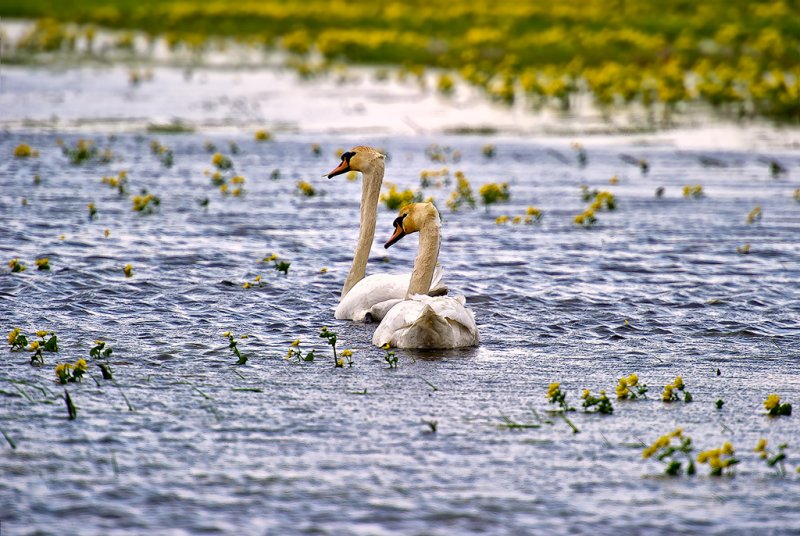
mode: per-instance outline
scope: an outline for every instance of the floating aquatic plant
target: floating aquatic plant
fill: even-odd
[[[63,154],[66,156],[73,165],[79,165],[98,158],[100,155],[99,151],[91,140],[79,139],[73,148],[70,148],[62,143],[60,143]],[[106,159],[110,161],[110,154],[106,153],[102,159]]]
[[[479,194],[481,197],[484,205],[487,209],[491,205],[500,202],[510,200],[510,193],[507,183],[504,182],[499,184],[495,183],[483,184],[479,190]]]
[[[87,204],[88,215],[89,213],[89,219],[92,220],[96,218],[97,216],[97,210],[95,205],[92,201]]]
[[[689,198],[693,198],[697,199],[702,198],[704,194],[702,185],[697,184],[695,185],[688,185],[684,186],[682,191],[684,197]]]
[[[12,351],[23,350],[28,344],[28,340],[26,335],[22,333],[20,328],[13,328],[9,333],[7,338]]]
[[[87,371],[87,363],[83,358],[77,360],[74,364],[62,363],[55,366],[55,375],[60,384],[65,384],[69,382],[81,382],[83,376]]]
[[[226,331],[221,335],[228,338],[229,342],[229,347],[234,355],[238,358],[237,365],[245,365],[248,359],[246,355],[242,354],[238,348],[238,342],[235,338],[231,331]],[[240,336],[240,338],[244,338],[244,336]]]
[[[647,398],[646,394],[648,390],[647,385],[639,382],[638,374],[633,373],[628,376],[620,378],[616,388],[616,395],[619,400],[630,400],[640,398]]]
[[[215,153],[212,157],[211,161],[214,166],[219,170],[227,170],[232,168],[233,164],[232,160],[228,157],[220,153]]]
[[[263,287],[263,283],[262,279],[263,279],[261,275],[258,275],[254,277],[253,283],[247,282],[243,283],[243,288],[248,289],[253,287],[257,285],[259,288]]]
[[[303,195],[307,197],[312,197],[318,194],[315,189],[311,184],[306,181],[298,181],[297,184],[298,191]]]
[[[22,272],[26,270],[25,264],[21,262],[18,258],[13,258],[15,259],[10,260],[8,264],[9,268],[10,268],[12,273],[17,273]]]
[[[262,142],[269,141],[272,139],[272,135],[269,131],[262,129],[255,131],[254,137],[256,141]]]
[[[126,278],[129,278],[133,276],[133,266],[129,263],[123,267],[123,272]]]
[[[748,214],[746,218],[746,223],[751,224],[761,220],[763,214],[760,205],[756,205]]]
[[[42,271],[49,271],[51,268],[49,262],[49,258],[44,257],[46,258],[40,258],[35,260],[35,263],[37,267],[37,270]]]
[[[758,453],[760,458],[765,461],[766,465],[771,468],[774,468],[779,476],[786,476],[785,462],[787,456],[784,451],[788,448],[788,444],[784,443],[778,445],[777,452],[773,452],[767,448],[768,441],[764,438],[761,438],[758,442],[754,450],[754,452]]]
[[[445,185],[449,185],[451,181],[450,177],[449,168],[445,167],[438,170],[422,170],[420,173],[420,184],[422,188],[427,188],[432,187],[439,188]]]
[[[668,402],[679,401],[682,394],[684,402],[688,403],[692,401],[692,394],[686,389],[681,376],[676,376],[673,382],[666,385],[662,394],[662,402]]]
[[[585,149],[582,144],[574,141],[571,145],[572,149],[576,151],[576,156],[578,163],[580,167],[585,167],[588,163],[588,156]]]
[[[106,176],[102,177],[101,182],[109,186],[118,190],[119,195],[126,195],[128,191],[129,182],[128,181],[127,172],[123,170],[124,171],[120,171],[116,177],[112,176]]]
[[[782,402],[782,401],[779,395],[773,393],[769,395],[763,403],[764,408],[766,409],[770,417],[783,416],[787,416],[791,415],[792,407],[790,403]]]
[[[496,149],[495,145],[491,144],[486,144],[482,147],[481,151],[483,155],[487,158],[493,158],[496,154]]]
[[[26,158],[35,157],[39,156],[39,152],[31,148],[31,146],[25,143],[21,143],[15,148],[13,152],[13,156],[17,158]]]
[[[168,168],[172,167],[174,160],[174,155],[173,150],[162,144],[156,140],[151,140],[150,145],[151,153],[158,158],[162,165]]]
[[[265,257],[260,261],[265,263],[272,262],[276,271],[281,272],[285,275],[288,275],[288,271],[291,265],[291,263],[280,260],[277,254],[273,253],[268,257]]]
[[[113,350],[105,341],[99,340],[94,340],[95,345],[90,350],[89,354],[91,358],[104,358],[108,359],[112,354]]]
[[[285,359],[290,360],[296,358],[298,362],[312,362],[315,357],[315,352],[313,349],[308,351],[304,355],[300,347],[301,343],[300,339],[295,339],[291,344],[289,348]]]
[[[471,186],[468,180],[461,171],[456,171],[454,175],[456,179],[456,189],[451,193],[446,202],[447,207],[452,211],[456,211],[466,205],[470,208],[475,208],[476,204]]]
[[[144,214],[149,215],[153,214],[157,211],[160,204],[160,198],[153,194],[148,193],[147,190],[142,190],[142,195],[133,196],[132,201],[132,210]]]
[[[328,330],[327,326],[323,326],[320,332],[319,337],[327,340],[327,342],[332,348],[334,360],[334,367],[341,367],[344,365],[340,361],[340,359],[337,355],[336,351],[337,335],[335,332]]]
[[[581,213],[575,216],[573,220],[575,224],[587,228],[589,228],[595,225],[597,221],[594,210],[590,209],[586,209]]]
[[[354,360],[352,359],[353,351],[349,349],[344,349],[346,350],[341,351],[339,355],[340,355],[336,362],[336,367],[342,368],[346,363],[350,368],[354,364]]]
[[[697,457],[697,462],[701,464],[708,464],[710,469],[710,476],[722,476],[727,470],[730,475],[733,466],[739,463],[738,459],[734,457],[735,450],[731,442],[724,442],[721,447],[707,450],[700,452]]]
[[[36,366],[42,366],[44,363],[44,359],[43,352],[59,352],[57,335],[53,332],[44,330],[38,330],[35,335],[40,339],[31,341],[25,350],[34,352],[30,357],[30,364]],[[12,343],[12,349],[14,346]]]
[[[589,389],[584,389],[581,397],[583,401],[581,406],[584,408],[584,412],[589,413],[594,413],[609,414],[613,413],[613,406],[610,400],[607,396],[605,390],[601,390],[598,396],[593,396]]]
[[[384,360],[389,366],[389,368],[397,368],[398,364],[398,358],[395,352],[391,347],[389,343],[385,343],[381,348],[385,351]]]
[[[741,246],[737,246],[736,249],[737,253],[745,255],[750,253],[751,245],[747,243]]]
[[[398,190],[395,184],[389,184],[390,187],[388,192],[381,193],[380,197],[380,201],[383,202],[388,209],[394,211],[412,203],[417,203],[422,201],[422,195],[420,191],[415,192],[410,189],[407,189],[402,191]]]
[[[557,406],[559,411],[575,411],[575,409],[568,404],[566,400],[567,394],[560,389],[560,382],[554,382],[549,385],[546,395],[546,398],[551,405]]]
[[[653,457],[666,465],[665,474],[673,476],[681,474],[683,463],[682,458],[686,458],[686,475],[694,475],[696,471],[694,460],[692,454],[692,439],[688,436],[684,436],[681,428],[676,428],[673,432],[663,435],[642,451],[642,458],[647,459]],[[673,439],[677,440],[677,445],[672,444]]]

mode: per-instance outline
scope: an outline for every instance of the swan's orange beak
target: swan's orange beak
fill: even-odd
[[[350,165],[348,159],[343,158],[341,162],[337,167],[327,174],[327,176],[329,179],[341,174],[345,173],[350,171]]]
[[[386,250],[391,246],[397,242],[406,235],[402,225],[402,221],[405,216],[402,216],[395,219],[393,223],[395,230],[393,234],[384,246]]]

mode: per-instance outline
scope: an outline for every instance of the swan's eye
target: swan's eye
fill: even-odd
[[[341,156],[342,161],[347,161],[349,164],[350,159],[357,153],[351,151],[350,152],[346,152],[342,154],[342,158]]]

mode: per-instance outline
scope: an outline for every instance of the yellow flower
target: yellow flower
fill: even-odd
[[[620,378],[619,382],[615,390],[617,398],[622,399],[628,397],[629,391],[626,378]]]
[[[520,224],[522,220],[522,217],[520,216],[514,216],[512,220],[512,223],[515,224]]]
[[[271,138],[271,134],[267,131],[262,129],[255,132],[255,140],[258,141],[267,141]]]
[[[549,385],[548,390],[546,396],[548,399],[553,397],[560,388],[560,382],[554,382]]]
[[[325,267],[324,267],[320,269],[320,273],[327,273],[328,269]]]
[[[273,253],[264,261],[267,262],[273,261],[278,259],[278,256],[274,253]]]
[[[776,394],[770,394],[767,398],[763,403],[766,410],[770,411],[774,408],[780,405],[780,396]]]
[[[385,350],[389,350],[391,348],[390,343],[385,343],[381,348]]]
[[[230,337],[231,335],[231,331],[227,331],[222,334],[223,337]]]
[[[673,385],[675,389],[682,390],[684,386],[681,376],[676,376],[675,381],[674,379]]]
[[[123,269],[123,271],[126,277],[132,277],[133,273],[133,266],[130,264],[126,264]]]
[[[251,284],[248,282],[246,282],[241,286],[245,289],[247,289],[251,287]]]
[[[585,400],[586,399],[590,396],[590,391],[587,389],[583,389],[582,393],[581,398]]]
[[[300,339],[295,339],[291,344],[292,347],[298,347],[301,343]]]
[[[212,162],[215,166],[219,166],[223,161],[224,157],[225,156],[220,153],[215,153],[212,157]]]
[[[734,452],[734,448],[731,442],[724,442],[721,448],[721,452],[724,454],[728,455],[732,455]]]
[[[40,348],[40,344],[38,341],[34,341],[30,343],[28,350],[31,351],[35,351],[39,349]]]
[[[638,375],[635,373],[632,374],[627,377],[627,384],[632,387],[636,386],[638,383]]]
[[[764,452],[766,449],[767,444],[767,440],[765,438],[761,438],[757,444],[757,445],[754,450],[756,452]]]
[[[293,355],[293,351],[292,348],[289,348],[287,352],[287,355],[285,359],[291,359]]]
[[[341,356],[344,357],[351,357],[353,354],[352,350],[348,349],[346,349],[341,352]]]
[[[35,335],[42,338],[46,336],[49,332],[45,330],[38,330]]]
[[[76,372],[82,372],[80,373],[86,372],[87,368],[86,360],[82,358],[77,360],[74,364],[74,368]]]
[[[259,282],[262,280],[262,276],[261,275],[257,275],[254,279],[254,281],[258,283]]]
[[[682,434],[683,432],[681,427],[677,427],[670,435],[672,437],[678,437],[678,438],[682,437]]]
[[[344,364],[344,360],[341,358],[336,358],[336,367],[343,367]]]
[[[667,402],[671,401],[673,393],[674,387],[672,384],[667,384],[664,389],[663,393],[662,394],[662,401]]]
[[[499,225],[505,224],[508,220],[509,219],[507,215],[501,215],[496,218],[496,224]]]
[[[8,337],[8,341],[10,345],[13,345],[21,331],[20,328],[15,328],[9,332]]]

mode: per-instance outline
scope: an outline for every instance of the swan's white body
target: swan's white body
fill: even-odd
[[[370,321],[380,322],[392,307],[403,300],[409,287],[412,273],[404,274],[374,274],[359,280],[341,300],[335,311],[335,318],[341,320],[351,320],[359,322]],[[431,294],[445,294],[447,290],[441,283],[442,272],[441,267],[437,267],[431,285]]]
[[[401,216],[395,220],[395,233],[386,245],[387,248],[408,233],[420,231],[419,248],[405,298],[389,309],[373,335],[373,344],[377,346],[388,345],[392,347],[424,349],[438,349],[474,346],[480,343],[474,314],[465,307],[464,296],[450,297],[432,297],[423,293],[430,287],[435,274],[440,244],[440,221],[438,213],[432,203],[415,203],[401,210]]]
[[[465,308],[465,298],[461,296],[432,297],[424,295],[414,295],[408,299],[402,300],[390,309],[374,333],[372,343],[377,346],[388,344],[393,347],[402,348],[435,349],[453,348],[475,346],[479,343],[479,337],[473,312]]]
[[[411,274],[375,274],[365,278],[367,262],[374,238],[380,191],[384,175],[384,155],[369,147],[358,146],[343,155],[342,163],[327,176],[331,177],[351,170],[362,171],[362,193],[359,235],[352,264],[342,290],[340,302],[335,311],[335,318],[340,320],[367,321],[380,321],[391,307],[405,298],[409,285]],[[441,284],[441,271],[437,270],[436,274],[429,288],[421,292],[429,292],[433,295],[447,294],[447,288]]]

